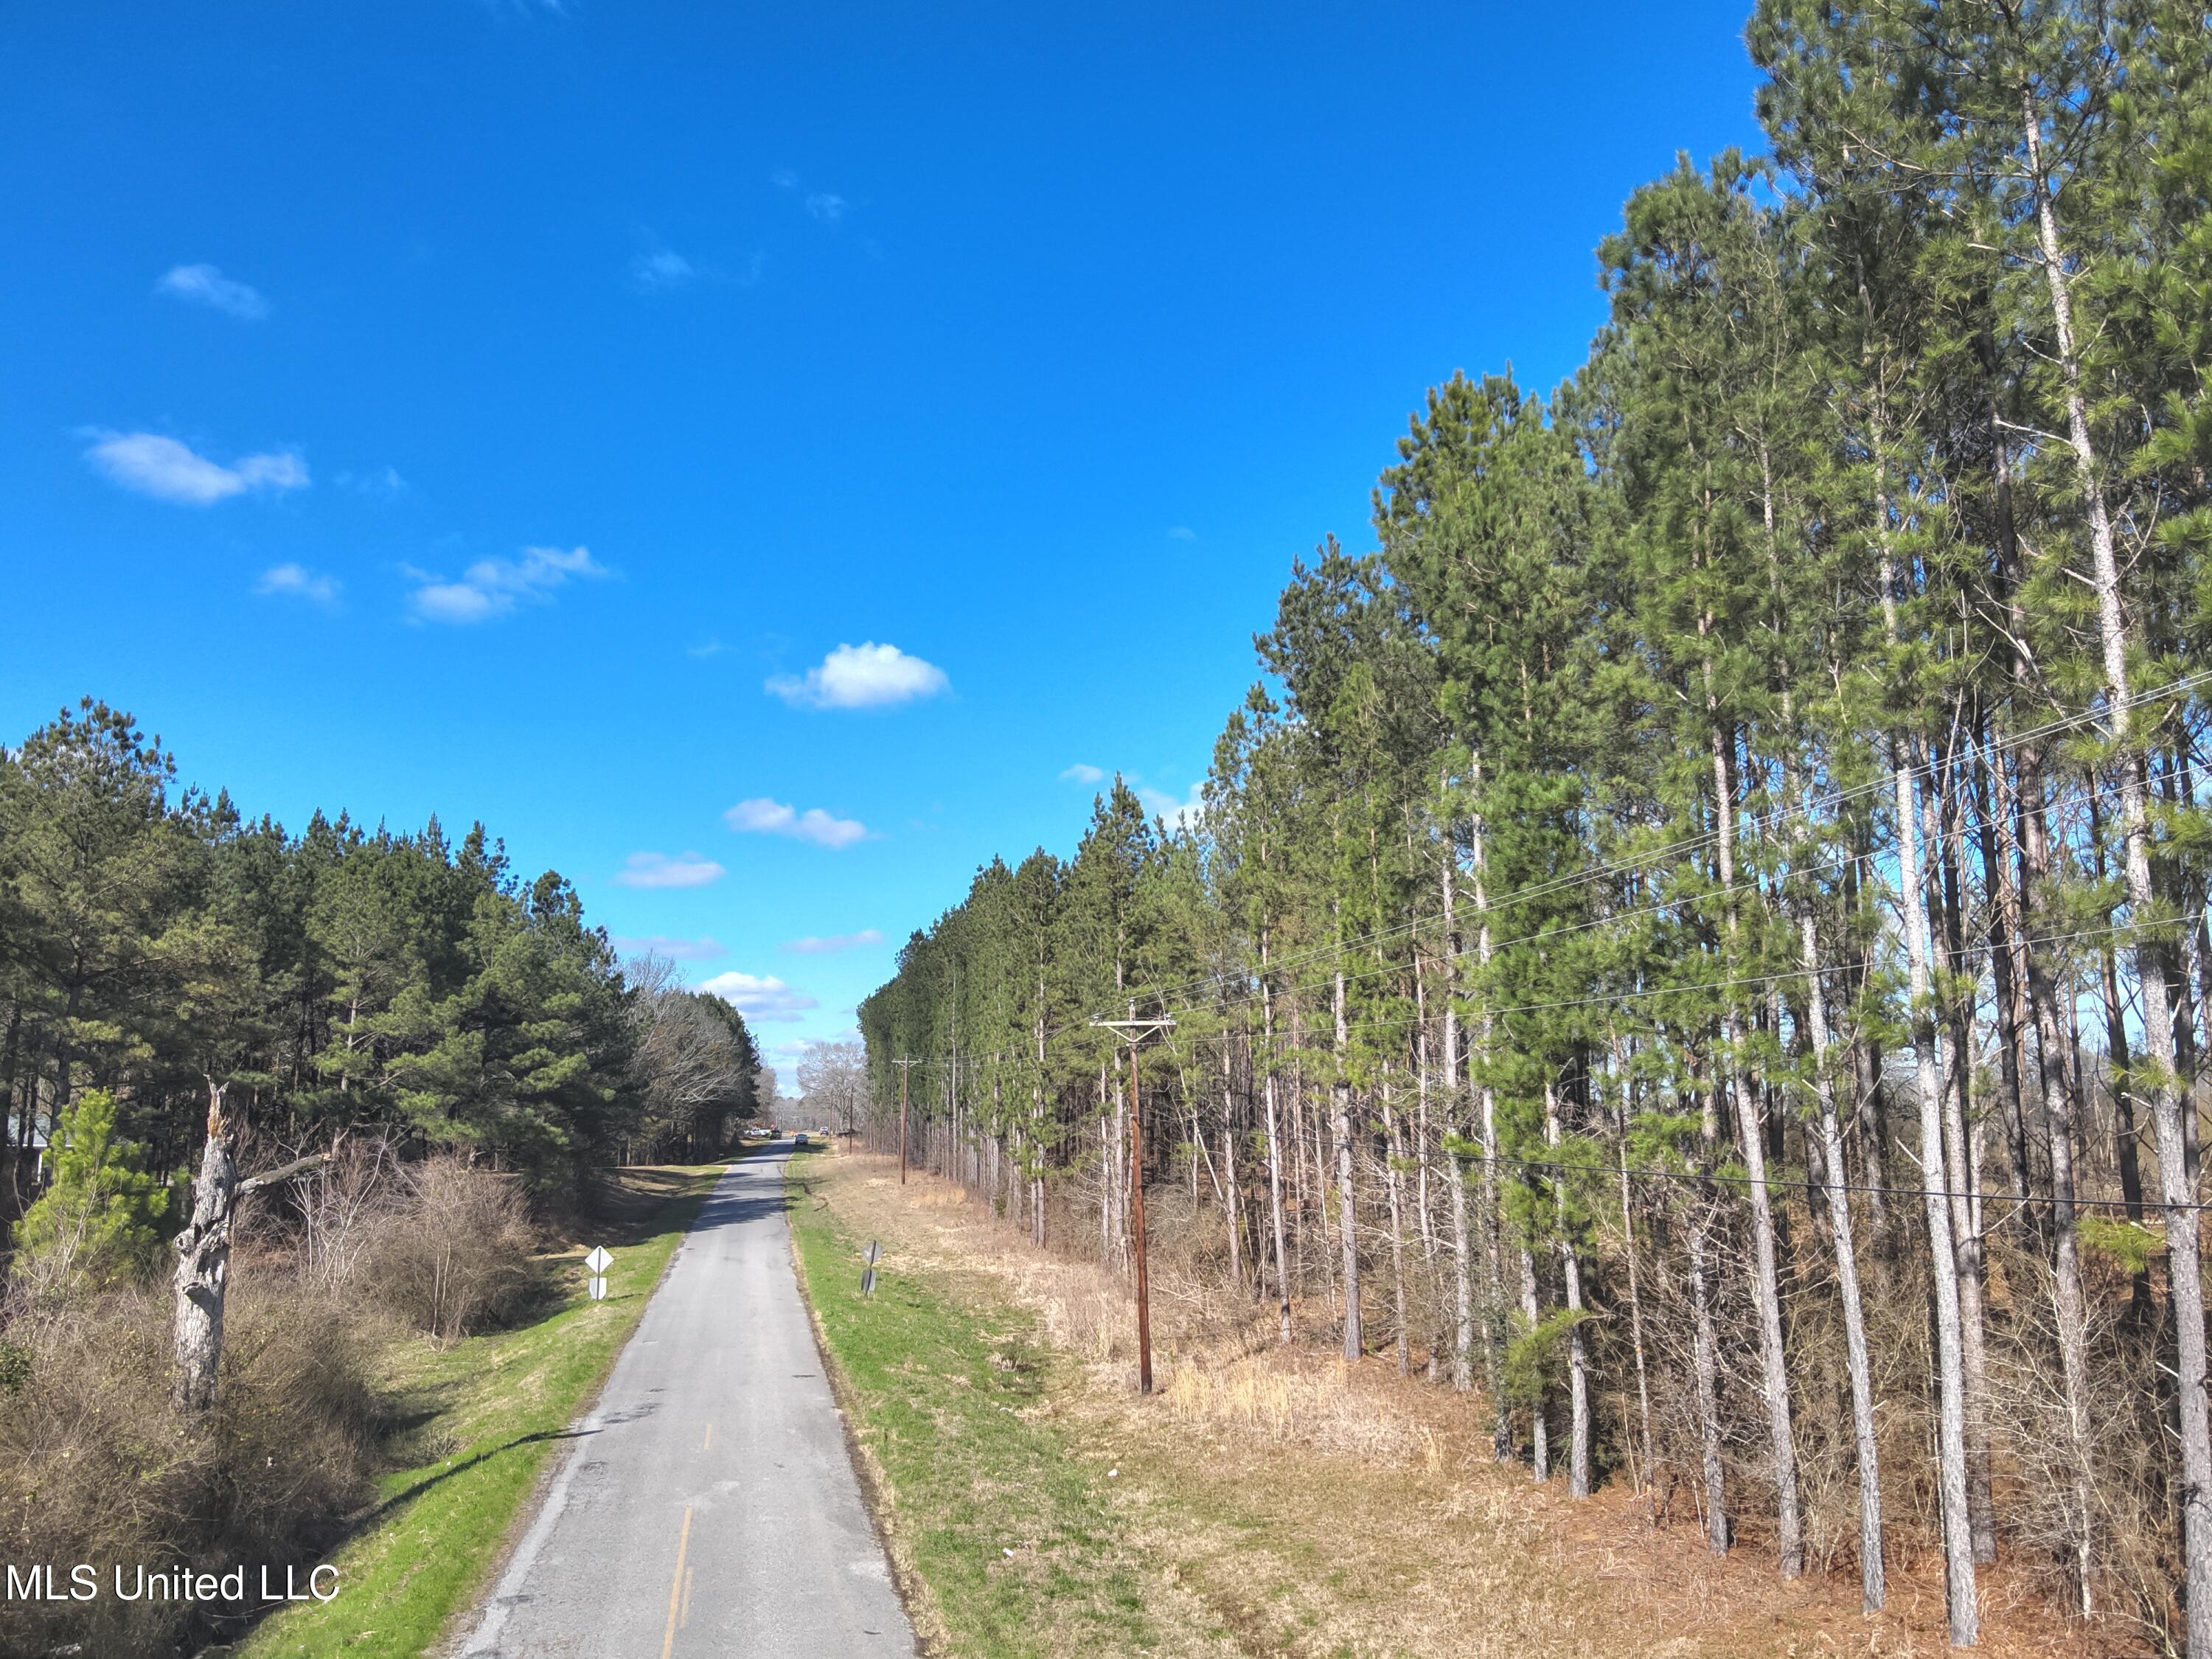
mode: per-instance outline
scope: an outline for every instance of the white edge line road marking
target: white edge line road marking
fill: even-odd
[[[537,1515],[522,1538],[487,1604],[484,1615],[462,1650],[463,1656],[495,1654],[514,1599],[521,1592],[538,1554],[566,1507],[574,1475],[585,1460],[585,1441],[603,1428],[603,1408],[597,1406],[579,1422],[572,1423],[564,1432],[574,1440]],[[614,1376],[640,1332],[635,1329],[609,1372],[602,1400],[611,1391]]]
[[[566,1507],[574,1475],[585,1461],[586,1440],[602,1428],[602,1411],[596,1407],[568,1431],[578,1443],[572,1445],[537,1515],[523,1537],[486,1607],[485,1614],[463,1650],[464,1656],[494,1654],[514,1598],[520,1594],[538,1554]]]

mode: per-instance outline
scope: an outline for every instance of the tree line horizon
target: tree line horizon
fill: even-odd
[[[524,880],[480,822],[454,843],[434,816],[413,833],[313,812],[301,832],[241,814],[227,791],[178,790],[175,758],[128,714],[88,696],[0,756],[0,1111],[5,1112],[9,1183],[0,1214],[21,1214],[49,1182],[88,1093],[101,1101],[84,1130],[108,1150],[86,1201],[118,1200],[125,1168],[160,1177],[141,1198],[170,1229],[190,1202],[183,1175],[204,1145],[210,1088],[225,1090],[244,1152],[265,1158],[348,1136],[387,1137],[396,1152],[451,1150],[522,1177],[535,1202],[572,1204],[595,1165],[714,1156],[775,1091],[744,1015],[722,998],[684,988],[670,962],[650,955],[623,963],[558,872]]]
[[[2203,1054],[2212,1043],[2211,823],[2202,800],[2212,511],[2212,16],[2171,3],[1765,0],[1747,27],[1768,151],[1678,165],[1634,193],[1597,255],[1609,311],[1583,365],[1548,395],[1459,373],[1431,391],[1373,491],[1374,550],[1295,561],[1249,696],[1225,722],[1196,814],[1152,819],[1117,776],[1072,854],[991,860],[860,1008],[882,1146],[896,1134],[901,1060],[915,1061],[908,1113],[921,1154],[1030,1235],[1123,1266],[1133,1178],[1206,1267],[1207,1294],[1285,1341],[1314,1336],[1482,1398],[1497,1455],[1582,1496],[1617,1478],[1723,1552],[1755,1540],[1784,1575],[1848,1571],[1876,1611],[1894,1568],[1940,1561],[1949,1640],[1980,1639],[1982,1566],[2017,1562],[2070,1614],[2212,1659],[2212,1482],[2198,1162]],[[1093,1018],[1171,1016],[1142,1063],[1146,1135],[1131,1170],[1124,1060]]]

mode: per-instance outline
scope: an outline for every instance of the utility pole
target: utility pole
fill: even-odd
[[[900,1154],[900,1184],[906,1185],[908,1160],[908,1075],[911,1066],[922,1062],[911,1059],[895,1059],[890,1062],[901,1069]]]
[[[1137,1058],[1139,1046],[1146,1036],[1174,1029],[1175,1020],[1166,1018],[1138,1018],[1132,1002],[1130,1018],[1121,1020],[1092,1020],[1091,1025],[1113,1030],[1128,1044],[1130,1064],[1130,1143],[1129,1211],[1133,1251],[1140,1394],[1149,1395],[1152,1389],[1152,1352],[1149,1324],[1147,1259],[1142,1183],[1143,1136]]]

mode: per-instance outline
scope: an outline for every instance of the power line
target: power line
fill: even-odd
[[[1498,902],[1498,908],[1507,908],[1613,874],[1620,873],[1698,850],[1718,841],[1720,831],[1717,828],[1630,857],[1610,860],[1521,890]],[[1807,820],[1856,796],[1892,789],[1899,778],[1933,775],[1943,764],[1933,759],[1910,767],[1887,769],[1866,781],[1793,807],[1781,807],[1765,815],[1753,814],[1735,831],[1740,838],[1754,838],[1765,829],[1802,817]],[[1986,741],[1978,746],[1990,752],[2004,752],[2071,728],[2106,718],[2113,706],[2109,703],[2052,720],[2007,738]],[[1397,924],[1355,939],[1318,946],[1273,966],[1281,969],[1418,929],[1419,920]],[[2131,708],[2181,695],[2212,680],[2212,670],[2205,670],[2130,696],[2118,706]],[[1162,998],[1225,977],[1225,974],[1206,975],[1165,988],[1138,988],[1139,994]],[[1352,798],[1349,793],[1322,804],[1326,809]]]
[[[1487,908],[1504,911],[1537,897],[1644,867],[1717,841],[1717,828],[1630,858],[1606,861],[1519,890]],[[1752,817],[1737,833],[1747,836],[1763,824],[1784,824],[1856,796],[1889,788],[1900,778],[1935,774],[1942,764],[1933,760],[1908,768],[1891,768],[1867,781],[1793,808]],[[1816,970],[1802,969],[1752,978],[1708,982],[1703,987],[1678,987],[1478,1011],[1492,1016],[1587,1006],[1683,993],[1689,990],[1727,988],[1800,979]],[[1333,942],[1268,964],[1271,974],[1316,960],[1340,959],[1346,951],[1420,929],[1426,919],[1416,918],[1352,939]],[[1490,944],[1492,952],[1620,923],[1691,899],[1662,900],[1634,910]],[[1997,753],[2106,717],[2111,704],[2065,715],[1979,747]],[[2178,696],[2212,681],[2212,670],[2205,670],[2129,696],[2122,706],[2133,707]],[[1263,994],[1254,989],[1236,998],[1174,1010],[1189,1016],[1251,1004]],[[1693,896],[1697,902],[1760,889],[1762,878],[1757,876]],[[1878,859],[1872,851],[1826,860],[1802,868],[1820,871]],[[2125,931],[2118,927],[2025,941],[2021,944],[2055,943]],[[1044,1041],[1053,1042],[1091,1022],[1079,1017],[1046,1029]],[[1226,980],[1227,969],[1170,987],[1170,993]],[[1442,955],[1441,960],[1454,961],[1480,952],[1480,944]],[[1387,963],[1348,977],[1359,980],[1397,969]],[[1995,948],[1985,943],[1964,947],[1958,956],[1984,953]],[[1369,1023],[1369,1030],[1390,1029],[1413,1021]],[[969,1049],[961,1054],[969,1058],[1000,1059]],[[2106,784],[2089,793],[2099,797],[2113,793]],[[1168,993],[1147,992],[1163,999]]]

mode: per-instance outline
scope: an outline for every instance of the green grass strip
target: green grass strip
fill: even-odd
[[[724,1165],[715,1165],[675,1182],[635,1219],[605,1229],[615,1257],[605,1300],[587,1301],[580,1264],[556,1270],[563,1294],[549,1316],[525,1327],[487,1334],[442,1347],[412,1340],[394,1352],[385,1381],[422,1421],[408,1433],[407,1446],[436,1454],[416,1467],[392,1470],[380,1481],[378,1507],[328,1559],[337,1567],[339,1592],[331,1602],[291,1605],[264,1621],[233,1651],[242,1659],[325,1659],[326,1656],[416,1656],[428,1650],[485,1585],[520,1510],[562,1442],[557,1437],[595,1395],[637,1322],[663,1271]]]
[[[808,1191],[805,1163],[795,1159],[789,1170],[794,1233],[805,1284],[860,1437],[878,1467],[896,1536],[936,1602],[957,1655],[979,1659],[1142,1650],[1154,1640],[1133,1569],[1085,1464],[1050,1425],[1020,1414],[1045,1395],[1052,1362],[1027,1314],[1005,1305],[974,1305],[887,1261],[872,1298],[860,1296],[864,1240],[854,1240]]]

